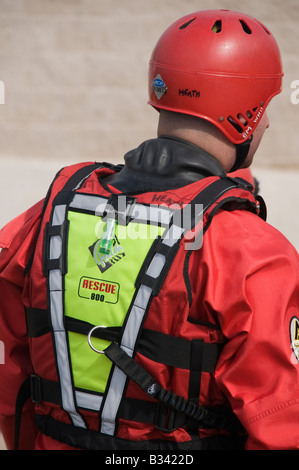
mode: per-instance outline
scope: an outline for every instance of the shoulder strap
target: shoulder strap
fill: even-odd
[[[166,231],[167,235],[160,238],[146,258],[145,262],[136,282],[136,287],[137,291],[136,300],[131,309],[133,313],[131,321],[127,321],[122,340],[125,338],[126,342],[132,341],[132,353],[135,348],[136,339],[139,335],[143,322],[140,318],[137,324],[141,327],[136,327],[136,322],[134,316],[134,309],[139,312],[143,309],[143,315],[146,315],[152,297],[158,294],[179,248],[181,239],[183,238],[185,233],[195,225],[200,215],[197,210],[200,204],[202,214],[214,204],[225,194],[231,190],[239,187],[240,188],[250,191],[250,188],[239,181],[227,177],[225,178],[217,179],[196,196],[190,204],[192,209],[190,217],[187,228],[182,224],[177,224],[177,219],[173,219],[169,227]],[[93,164],[82,168],[71,177],[67,182],[62,191],[65,193],[74,192],[81,187],[84,182],[93,171],[101,166],[101,164]],[[106,397],[107,409],[111,409],[110,399],[115,403],[115,398],[112,392],[111,397]],[[187,209],[183,208],[180,212],[180,219],[183,223]],[[130,324],[137,331],[132,335],[132,327],[130,330]],[[151,294],[145,296],[140,293],[149,292],[150,290]],[[122,394],[122,391],[119,396],[118,408]],[[153,266],[159,266],[159,269],[152,269]],[[145,304],[140,305],[141,299]],[[106,422],[110,422],[109,415]],[[157,257],[159,262],[155,263]],[[125,386],[125,379],[122,384]]]
[[[149,287],[153,290],[153,295],[157,295],[160,290],[174,258],[179,248],[179,243],[186,233],[194,228],[197,222],[206,212],[209,209],[227,193],[232,190],[238,188],[242,189],[250,193],[251,185],[243,180],[227,177],[218,179],[205,188],[187,205],[175,214],[167,232],[153,246],[145,260],[144,264],[136,280],[136,286],[143,284]],[[161,255],[165,256],[165,260],[162,271],[155,278],[149,271],[149,266],[155,258]],[[199,246],[195,243],[188,243],[188,249],[191,253],[193,249]],[[213,212],[213,214],[222,207],[222,204],[227,203],[227,198],[222,203],[218,203]],[[210,225],[210,219],[206,226],[203,231]],[[233,196],[233,200],[238,199]],[[241,207],[241,200],[240,205],[235,207]],[[187,226],[184,222],[187,221]]]
[[[15,451],[18,447],[19,435],[22,410],[26,402],[31,396],[31,377],[29,376],[24,381],[19,390],[16,401],[15,420],[15,440],[14,445]],[[86,164],[73,174],[67,181],[62,191],[74,191],[82,186],[87,178],[90,176],[92,172],[102,167],[109,167],[109,164],[95,162],[92,164]],[[39,227],[36,238],[36,243],[39,236],[41,228],[43,217],[49,202],[52,193],[53,185],[64,169],[63,167],[55,176],[50,185],[44,200]],[[36,245],[35,243],[34,249],[24,270],[24,276],[30,271],[32,264]]]
[[[70,177],[67,181],[62,190],[63,191],[74,191],[81,188],[85,181],[92,173],[94,171],[105,166],[103,163],[93,163],[91,164],[87,164],[78,170],[72,175]]]
[[[91,175],[91,173],[97,169],[106,166],[102,163],[94,163],[92,164],[87,164],[75,172],[67,181],[65,185],[61,191],[74,191],[82,186],[87,178]],[[36,241],[38,239],[44,214],[49,203],[50,198],[52,193],[53,186],[55,182],[58,178],[65,167],[64,167],[56,174],[50,185],[45,198],[43,206],[39,228],[37,234]],[[25,276],[31,268],[33,260],[36,245],[35,244],[34,249],[26,266],[25,265],[24,274]]]
[[[195,226],[199,217],[226,193],[236,188],[249,189],[240,182],[227,177],[216,180],[199,193],[189,204],[179,211],[177,211],[175,216],[161,238],[158,238],[146,257],[135,284],[136,294],[134,301],[130,307],[121,339],[117,345],[114,341],[115,350],[120,350],[124,362],[126,354],[130,370],[133,374],[130,378],[134,377],[134,362],[132,357],[136,349],[137,339],[140,335],[141,329],[153,298],[158,295],[180,247],[180,243],[187,232]],[[102,411],[102,433],[113,435],[115,431],[115,420],[121,401],[127,378],[125,368],[115,367],[110,383],[116,388],[111,387],[107,393]],[[189,219],[188,226],[184,226],[186,211]],[[176,217],[179,212],[181,217]]]
[[[31,396],[31,378],[29,375],[24,381],[19,389],[16,401],[15,410],[15,423],[14,446],[14,450],[18,450],[19,438],[20,429],[22,412],[24,406],[26,402]]]
[[[102,352],[116,365],[111,382],[115,387],[108,391],[102,413],[107,424],[101,430],[106,434],[114,435],[114,421],[120,405],[127,376],[131,379],[152,397],[156,398],[164,404],[182,412],[188,416],[200,422],[230,429],[236,425],[229,421],[224,420],[222,416],[212,413],[190,401],[176,395],[171,391],[163,389],[133,358],[133,352],[136,348],[136,341],[139,336],[147,313],[153,297],[158,295],[180,246],[180,242],[188,230],[192,229],[198,220],[198,209],[202,214],[227,192],[238,187],[245,187],[239,182],[226,177],[215,181],[198,194],[189,205],[181,209],[179,221],[183,222],[185,213],[191,207],[191,222],[189,217],[188,228],[181,224],[177,224],[178,219],[173,219],[161,238],[157,239],[157,243],[153,247],[148,254],[136,282],[136,297],[129,311],[122,337],[118,344],[114,341]],[[91,336],[95,330],[102,329],[96,326],[90,332],[88,336],[90,342]],[[123,376],[119,375],[121,370]],[[232,417],[233,422],[236,418]]]
[[[221,415],[209,411],[193,402],[176,395],[171,391],[163,389],[131,356],[136,347],[136,340],[140,334],[144,320],[153,296],[158,295],[174,259],[179,249],[180,243],[186,232],[194,227],[198,219],[198,207],[202,214],[227,192],[240,186],[240,182],[228,178],[224,178],[215,181],[207,187],[194,198],[189,205],[182,209],[179,220],[183,223],[186,210],[188,210],[189,221],[187,228],[182,224],[176,225],[177,219],[172,221],[168,228],[150,251],[139,274],[136,283],[137,292],[135,301],[131,307],[121,340],[118,345],[114,340],[103,352],[117,367],[115,370],[118,375],[117,388],[108,393],[103,411],[104,414],[107,410],[106,420],[110,424],[104,432],[113,436],[114,430],[113,423],[121,401],[122,392],[120,388],[125,386],[125,377],[129,377],[133,381],[152,398],[156,398],[164,404],[173,408],[200,422],[216,427],[224,428],[234,432],[239,424],[234,415],[226,419]],[[89,334],[89,343],[92,334],[98,327],[94,327]],[[124,376],[121,382],[119,372],[123,372]],[[138,308],[138,321],[134,311]],[[190,219],[190,205],[192,210]],[[131,323],[134,328],[129,328]],[[107,414],[111,410],[111,416]],[[114,410],[112,405],[113,399]]]

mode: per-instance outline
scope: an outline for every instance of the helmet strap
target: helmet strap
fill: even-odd
[[[239,169],[240,169],[246,158],[248,154],[250,146],[250,144],[252,140],[252,136],[250,136],[246,141],[239,144],[236,144],[236,159],[234,164],[230,172],[233,172]]]

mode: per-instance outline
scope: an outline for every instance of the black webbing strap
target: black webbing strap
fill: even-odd
[[[55,181],[58,177],[62,170],[62,168],[55,176],[51,184],[48,189],[47,193],[44,200],[41,216],[39,226],[38,228],[36,240],[38,239],[40,232],[44,213],[45,213],[50,198],[53,185]],[[24,269],[24,277],[30,271],[33,261],[33,259],[35,251],[35,246],[34,249]]]
[[[152,360],[166,365],[196,372],[201,371],[210,373],[214,372],[217,361],[223,345],[216,343],[207,343],[199,339],[190,340],[176,337],[160,332],[148,329],[143,329],[137,345],[137,352]],[[42,309],[26,308],[26,317],[27,329],[29,337],[37,337],[51,332],[51,326],[48,311]],[[65,316],[66,329],[74,333],[82,334],[87,336],[91,330],[95,325],[85,321]],[[121,337],[121,327],[108,327],[96,329],[91,336],[108,341],[113,341],[118,342]]]
[[[152,288],[152,296],[157,296],[171,267],[173,261],[179,249],[181,239],[187,231],[194,229],[197,223],[200,212],[203,214],[219,199],[226,193],[232,189],[239,188],[249,191],[253,188],[249,183],[244,180],[236,178],[226,177],[220,178],[210,184],[198,194],[184,207],[173,215],[171,224],[174,218],[176,223],[178,222],[184,230],[180,238],[171,246],[163,243],[163,237],[158,237],[149,251],[138,275],[135,284],[136,289],[142,284]],[[165,255],[165,263],[159,276],[154,278],[146,274],[146,270],[156,253]],[[187,220],[187,226],[184,225]]]
[[[212,428],[225,429],[232,432],[243,429],[234,414],[228,415],[214,411],[198,405],[197,404],[161,387],[151,375],[139,364],[122,350],[116,343],[112,342],[104,351],[105,355],[123,372],[141,388],[150,398],[155,398],[165,405],[187,415],[189,417]]]
[[[51,325],[48,310],[44,309],[32,308],[25,307],[26,320],[27,332],[29,337],[32,338],[38,337],[51,332]]]
[[[118,412],[118,418],[145,423],[153,425],[164,432],[172,432],[179,427],[186,425],[186,414],[182,411],[172,408],[173,413],[170,412],[170,407],[169,403],[165,404],[161,402],[141,400],[137,400],[129,397],[124,397]],[[61,406],[61,395],[59,382],[44,379],[36,375],[32,375],[26,379],[20,391],[18,398],[18,406],[22,408],[26,401],[31,397],[33,403],[40,403],[44,402],[53,403]],[[15,449],[17,449],[20,423],[20,421],[16,421],[15,436]],[[223,407],[217,411],[221,414],[231,418],[231,410]],[[206,422],[198,422],[196,427],[203,428],[212,427]]]
[[[152,245],[139,272],[135,282],[135,287],[138,288],[142,284],[152,289],[152,295],[157,297],[163,284],[167,274],[178,251],[180,246],[179,243],[175,243],[172,247],[162,243],[162,239],[159,235]],[[154,278],[145,273],[152,259],[155,254],[161,254],[165,256],[165,263],[158,277]]]
[[[62,191],[70,191],[75,189],[84,183],[87,177],[95,170],[104,166],[104,164],[100,163],[92,163],[94,164],[84,166],[77,171],[67,182],[64,187]],[[43,217],[49,202],[52,191],[53,186],[55,182],[60,175],[64,168],[62,168],[55,176],[49,187],[45,198],[41,215],[41,218],[37,234],[36,241],[40,233],[41,226]],[[35,250],[35,246],[33,252],[30,257],[24,270],[24,276],[30,271],[32,264]]]
[[[154,425],[155,428],[167,433],[173,432],[177,429],[186,425],[186,416],[185,414],[170,408],[160,402],[136,399],[127,397],[124,397],[118,411],[118,418],[126,420],[133,421]]]
[[[201,386],[201,380],[203,368],[204,349],[205,343],[202,341],[194,341],[191,343],[190,366],[189,386],[188,393],[188,399],[198,404],[200,390]],[[215,360],[213,370],[210,372],[214,372],[216,366],[216,362],[218,358],[218,353],[217,356],[214,356]],[[211,360],[213,356],[213,351],[211,347],[211,356]],[[217,346],[214,344],[210,344],[210,346]]]
[[[60,387],[59,382],[57,382],[41,378],[41,377],[33,373],[30,377],[30,382],[31,398],[33,403],[37,403],[46,402],[57,404],[61,406],[62,402]]]
[[[66,252],[67,238],[69,226],[69,222],[66,218],[61,225],[54,225],[54,226],[49,223],[47,223],[45,227],[44,240],[44,252],[45,254],[49,253],[50,239],[54,236],[60,236],[62,243],[62,253],[58,258],[54,259],[49,259],[48,256],[44,256],[43,261],[43,272],[45,277],[47,277],[50,270],[55,269],[59,269],[63,276],[67,271],[66,258],[63,254]]]
[[[19,389],[16,401],[15,408],[15,425],[14,446],[14,450],[18,450],[20,430],[22,413],[23,408],[28,399],[32,398],[31,399],[33,403],[40,403],[41,401],[45,401],[61,405],[61,401],[60,388],[59,383],[48,380],[42,379],[36,375],[31,375],[26,378]]]
[[[50,318],[48,310],[33,308],[25,308],[26,316],[26,320],[28,336],[33,338],[38,337],[51,332],[52,331]],[[70,317],[65,316],[66,329],[74,333],[82,334],[87,336],[90,331],[95,325],[85,321]],[[95,337],[109,341],[118,341],[120,338],[121,327],[107,327],[96,330],[93,334]]]
[[[243,180],[237,178],[235,179],[227,176],[227,177],[220,178],[210,184],[199,193],[189,204],[194,205],[199,204],[197,205],[203,204],[203,212],[207,210],[210,207],[224,194],[230,190],[236,188],[241,188],[246,190],[250,190],[251,185]],[[193,219],[191,222],[191,226],[195,224],[196,211],[193,215]],[[187,206],[181,210],[186,211]]]
[[[250,146],[253,136],[251,135],[246,141],[239,144],[236,144],[236,157],[235,162],[233,166],[229,172],[233,172],[241,168],[246,159],[247,156],[250,148]]]
[[[124,396],[117,416],[122,419],[150,424],[166,432],[171,432],[178,428],[183,426],[186,422],[186,416],[182,413],[178,412],[170,413],[169,407],[153,401],[138,400]],[[61,406],[62,400],[59,382],[44,379],[36,375],[33,375],[27,379],[22,395],[22,403],[31,397],[33,403],[40,403],[44,402],[53,403]],[[16,434],[18,435],[18,430]],[[26,392],[24,393],[25,388]]]
[[[88,177],[96,170],[104,167],[103,163],[93,163],[82,167],[69,178],[62,189],[55,197],[53,201],[53,205],[63,203],[64,195],[72,192],[72,193],[81,188]]]
[[[50,331],[49,327],[49,323],[47,318],[48,312],[45,310],[30,308],[32,309],[26,309],[26,317],[28,333],[29,337],[39,336]],[[32,378],[28,377],[23,383],[19,390],[16,401],[15,422],[15,431],[14,448],[18,449],[19,436],[21,421],[23,407],[28,399],[32,396]],[[98,163],[96,162],[92,164],[86,165],[78,170],[66,183],[62,191],[73,191],[79,188],[90,175],[95,170],[106,166],[109,167],[109,164]],[[43,217],[48,206],[54,183],[60,175],[63,169],[63,167],[55,176],[51,184],[48,189],[44,202],[36,238],[36,242],[37,242],[41,229]],[[32,267],[36,244],[24,270],[24,276],[26,276]],[[59,227],[60,232],[59,235],[64,235],[65,227]],[[33,320],[28,321],[28,316]],[[42,312],[41,316],[38,315]],[[112,165],[110,168],[114,168]],[[57,230],[53,228],[52,230]]]
[[[69,224],[69,222],[66,218],[61,225],[53,225],[50,221],[45,225],[44,242],[43,273],[46,278],[49,274],[49,271],[55,269],[59,269],[63,275],[67,273],[66,257],[65,257]],[[52,204],[53,206],[62,204],[65,205],[69,204],[73,199],[76,190],[81,188],[88,177],[97,169],[103,167],[103,164],[99,163],[87,165],[81,168],[69,178],[62,189],[54,198]],[[55,236],[60,236],[62,243],[62,250],[58,259],[49,259],[49,253],[50,239]]]
[[[113,342],[105,351],[105,354],[127,375],[143,389],[151,398],[156,398],[165,405],[185,414],[193,419],[213,427],[218,427],[228,429],[235,428],[234,418],[228,418],[224,415],[215,413],[188,400],[162,388],[151,376]],[[246,189],[243,185],[228,177],[218,179],[207,187],[195,197],[191,203],[193,207],[197,204],[202,204],[204,212],[225,193],[231,189],[239,187]],[[74,192],[82,186],[84,182],[94,170],[105,165],[96,163],[82,168],[69,179],[63,189],[54,199],[53,204],[68,203],[71,199],[70,192]],[[169,248],[165,253],[165,247],[156,247],[170,260],[167,264],[167,272],[176,253],[176,248]],[[197,213],[193,211],[190,228],[196,221]],[[38,335],[44,333],[44,325],[38,325]],[[62,231],[60,234],[64,234],[64,227],[52,229]],[[155,287],[155,293],[158,293],[161,284]],[[183,208],[181,221],[183,220],[184,210]],[[167,273],[163,272],[163,281]],[[197,371],[197,364],[193,369]]]
[[[137,345],[137,351],[151,360],[174,367],[193,371],[210,372],[214,372],[222,345],[217,343],[207,343],[200,339],[189,340],[168,335],[164,333],[147,329],[143,329]]]
[[[22,411],[24,406],[26,402],[31,396],[31,390],[30,377],[27,377],[22,384],[18,392],[18,393],[15,406],[15,423],[14,446],[14,450],[18,449],[20,431]]]

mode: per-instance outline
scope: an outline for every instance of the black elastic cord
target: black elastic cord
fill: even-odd
[[[210,410],[182,397],[177,395],[171,391],[163,389],[148,372],[115,343],[111,343],[104,351],[105,355],[123,372],[139,386],[144,391],[152,398],[156,398],[165,405],[185,414],[193,419],[210,427],[225,429],[230,431],[235,432],[241,429],[240,423],[233,414],[227,415]]]
[[[241,168],[248,154],[250,146],[252,140],[252,136],[250,136],[246,141],[239,144],[236,144],[236,159],[234,164],[230,171],[231,172],[233,172]]]

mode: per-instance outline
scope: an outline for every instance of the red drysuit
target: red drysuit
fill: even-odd
[[[294,338],[290,330],[293,319],[299,319],[299,258],[294,248],[279,232],[254,214],[244,210],[219,210],[205,234],[202,248],[191,255],[189,263],[189,274],[193,299],[189,314],[195,321],[199,317],[208,324],[218,323],[226,342],[218,361],[214,377],[201,387],[202,401],[211,402],[207,394],[212,394],[220,401],[224,396],[248,433],[246,449],[299,449],[299,430],[298,426],[299,408],[299,365],[292,348]],[[41,201],[9,224],[0,232],[0,245],[2,249],[0,257],[0,339],[4,343],[5,361],[0,366],[0,426],[9,449],[13,447],[14,419],[16,395],[25,378],[32,373],[22,295],[24,280],[24,270],[32,250],[39,225],[43,202]],[[70,447],[38,432],[33,420],[34,412],[33,405],[27,402],[23,414],[20,439],[20,449],[65,449]],[[96,191],[99,183],[94,176],[83,187]],[[176,196],[176,190],[172,190],[172,195]]]

